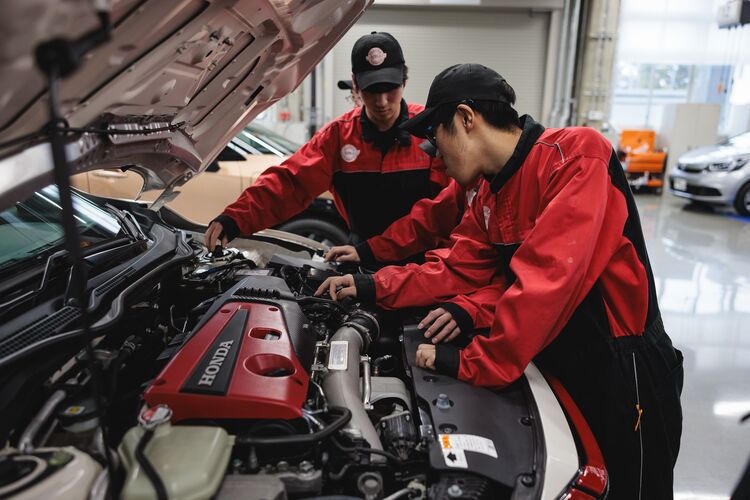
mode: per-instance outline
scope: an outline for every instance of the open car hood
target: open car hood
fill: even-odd
[[[61,113],[71,127],[139,130],[180,125],[177,129],[149,134],[82,134],[69,136],[67,152],[72,174],[99,168],[115,168],[130,165],[144,177],[144,189],[165,189],[167,194],[207,167],[232,137],[261,112],[296,88],[373,0],[114,0],[111,4],[111,40],[91,50],[75,73],[60,82]],[[0,49],[0,143],[42,130],[48,120],[46,78],[35,65],[33,49],[41,43],[56,37],[74,39],[97,28],[99,23],[92,0],[4,0],[0,28],[4,34]],[[0,150],[0,211],[53,181],[50,147],[42,135]]]

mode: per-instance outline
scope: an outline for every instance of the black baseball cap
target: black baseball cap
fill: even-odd
[[[339,80],[337,83],[338,88],[342,90],[351,90],[353,89],[352,80]]]
[[[429,129],[434,123],[435,114],[441,105],[466,101],[492,101],[512,104],[511,99],[507,94],[502,84],[506,80],[495,71],[480,64],[469,63],[454,65],[442,71],[435,77],[430,87],[426,104],[423,111],[400,125],[401,128],[418,137],[425,138]]]
[[[358,38],[353,47],[351,56],[352,62],[352,70],[359,88],[365,90],[375,85],[382,84],[398,86],[402,85],[404,81],[404,69],[405,63],[403,54],[400,44],[391,34],[383,32],[373,32]]]

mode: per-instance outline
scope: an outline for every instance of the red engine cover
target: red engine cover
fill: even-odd
[[[307,395],[308,375],[296,357],[281,310],[273,305],[263,303],[229,302],[205,323],[181,349],[154,381],[144,394],[148,405],[167,404],[173,411],[173,420],[198,419],[291,419],[301,417],[301,408]]]

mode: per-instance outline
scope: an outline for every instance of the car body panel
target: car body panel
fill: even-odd
[[[750,182],[750,160],[743,166],[733,171],[709,171],[708,166],[715,163],[722,163],[750,157],[750,132],[735,137],[717,145],[695,149],[681,156],[676,167],[670,172],[669,190],[673,195],[695,201],[721,205],[733,205],[740,189]]]
[[[545,459],[545,487],[542,493],[542,500],[555,500],[576,473],[578,468],[578,452],[565,415],[553,391],[537,367],[533,364],[529,364],[524,373],[532,393],[542,422],[542,429],[547,452]]]
[[[207,224],[227,206],[238,198],[242,191],[251,186],[268,167],[279,165],[298,149],[299,145],[259,125],[251,124],[232,139],[211,167],[172,193],[173,198],[165,204],[189,219],[202,224]],[[144,180],[138,171],[127,169],[98,169],[73,176],[71,182],[78,189],[98,196],[154,203],[164,190],[152,190],[143,192]],[[326,220],[347,232],[346,225],[337,213],[333,214],[328,210],[321,210],[316,206],[310,206],[303,214],[312,218]],[[326,191],[318,197],[320,201],[332,200],[331,192]]]
[[[218,161],[218,170],[204,172],[179,188],[179,195],[165,204],[188,219],[205,225],[223,211],[225,207],[237,199],[243,190],[252,185],[260,174],[271,166],[277,165],[286,158],[273,155],[246,155],[244,161]],[[99,196],[110,198],[154,202],[161,194],[161,190],[152,190],[141,193],[144,183],[140,174],[134,171],[122,171],[118,169],[98,169],[73,176],[71,181],[73,186],[83,191]],[[319,198],[328,200],[332,199],[330,192],[324,192]]]
[[[71,173],[130,165],[144,176],[147,189],[174,189],[207,168],[231,138],[238,134],[253,118],[296,87],[363,12],[372,0],[323,0],[319,2],[263,0],[218,0],[211,2],[185,0],[178,2],[124,0],[113,3],[111,39],[87,52],[78,71],[59,82],[60,112],[70,127],[92,127],[143,132],[151,128],[171,127],[175,129],[147,134],[85,134],[70,137],[67,152]],[[97,18],[90,1],[58,2],[54,0],[16,0],[3,3],[4,14],[0,22],[4,35],[3,56],[0,60],[0,103],[0,143],[42,131],[49,117],[45,98],[47,83],[34,63],[33,48],[57,35],[75,38],[96,28]],[[13,161],[0,162],[6,177],[0,192],[0,210],[52,182],[52,159],[48,156],[31,171]],[[45,139],[40,135],[0,150],[0,158],[7,158]]]
[[[669,190],[673,195],[697,201],[723,205],[731,205],[734,201],[740,188],[748,182],[750,182],[750,169],[743,168],[734,172],[705,172],[695,173],[687,172],[676,169],[670,174]],[[683,180],[687,183],[688,189],[699,187],[714,189],[718,191],[720,195],[715,196],[675,189],[675,181],[678,179]]]
[[[214,172],[205,172],[179,188],[178,196],[165,204],[188,219],[205,225],[224,210],[226,206],[236,200],[244,189],[253,183],[259,174],[269,166],[278,163],[278,157],[271,155],[249,155],[245,161],[227,161],[218,163],[219,169]],[[161,195],[161,190],[153,190],[140,193],[145,183],[138,172],[100,169],[73,176],[72,181],[73,186],[90,193],[102,197],[153,202]]]

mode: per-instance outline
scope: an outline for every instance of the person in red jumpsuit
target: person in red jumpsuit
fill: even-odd
[[[365,264],[405,261],[428,250],[447,246],[450,234],[463,215],[466,202],[466,190],[446,176],[444,163],[424,152],[431,148],[428,142],[414,138],[398,126],[424,109],[422,105],[406,103],[402,97],[407,79],[407,69],[400,44],[391,34],[374,32],[360,38],[352,48],[352,90],[363,99],[365,105],[355,108],[329,123],[298,151],[280,165],[268,169],[210,224],[204,238],[207,248],[212,249],[219,243],[225,245],[239,235],[247,235],[278,224],[301,212],[319,195],[327,190],[332,192],[337,209],[350,228],[352,245],[343,248]],[[496,294],[495,290],[485,290],[476,297],[459,296],[440,305],[433,314],[438,316],[427,336],[436,342],[456,338],[463,332],[488,327],[493,316],[492,301],[482,297]],[[327,260],[350,261],[335,247],[326,256]]]
[[[370,238],[379,236],[395,222],[410,213],[416,202],[433,200],[451,182],[445,171],[444,162],[430,156],[419,147],[423,141],[413,137],[398,126],[423,110],[424,106],[406,103],[402,96],[407,79],[407,69],[399,42],[388,33],[373,32],[358,39],[352,50],[353,86],[364,102],[363,106],[351,110],[327,124],[294,154],[278,166],[269,168],[210,224],[204,238],[207,248],[212,249],[219,243],[225,244],[240,235],[248,235],[283,222],[306,209],[315,198],[326,191],[331,191],[337,209],[350,229],[352,245],[356,245],[364,261],[375,261],[367,243]],[[462,214],[463,202],[452,197],[461,191],[451,190],[437,200],[441,205],[442,235],[430,236],[431,240],[446,239]],[[414,245],[412,241],[402,240],[403,246]]]
[[[561,381],[585,416],[602,450],[609,476],[610,499],[672,499],[673,470],[679,449],[682,421],[680,398],[683,378],[682,357],[665,332],[636,205],[621,166],[610,143],[594,129],[578,127],[546,129],[527,115],[520,118],[514,108],[515,92],[497,72],[478,64],[461,64],[443,70],[432,83],[425,110],[401,126],[418,137],[425,137],[437,147],[450,175],[465,187],[479,179],[479,189],[462,220],[451,235],[451,249],[428,252],[424,265],[388,266],[373,274],[348,275],[327,280],[318,290],[339,299],[349,296],[390,309],[439,303],[455,295],[495,288],[494,316],[488,336],[475,336],[463,349],[449,343],[419,345],[416,364],[479,386],[499,388],[517,381],[530,362]]]

